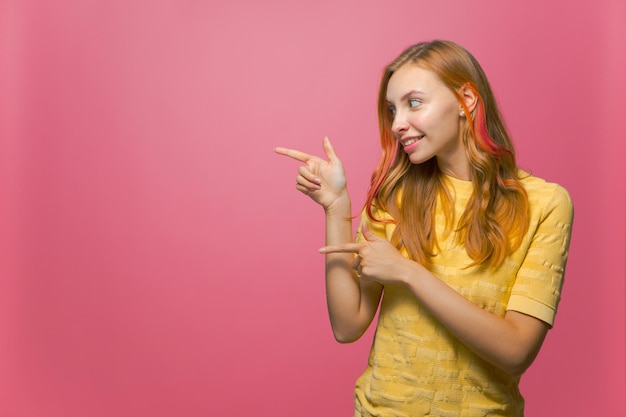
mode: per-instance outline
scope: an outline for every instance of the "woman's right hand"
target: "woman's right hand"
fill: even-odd
[[[347,192],[347,181],[341,160],[337,156],[329,139],[326,136],[323,141],[323,145],[328,161],[316,156],[313,156],[300,151],[279,147],[275,148],[275,152],[279,154],[284,155],[304,163],[298,170],[298,175],[296,179],[296,188],[319,204],[323,206],[326,211],[332,208],[335,203],[343,199],[349,198]]]

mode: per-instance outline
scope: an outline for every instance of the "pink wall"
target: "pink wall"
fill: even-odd
[[[624,416],[626,230],[625,105],[626,7],[622,0],[492,2],[346,1],[247,1],[1,0],[0,13],[0,415],[8,417],[86,417],[247,415],[290,416],[351,415],[353,382],[365,365],[371,334],[353,346],[334,343],[326,320],[321,257],[315,250],[323,243],[323,213],[294,190],[296,164],[272,154],[277,144],[320,153],[322,135],[330,135],[348,170],[355,206],[361,203],[377,156],[375,101],[378,78],[383,65],[412,42],[449,37],[473,51],[490,77],[519,150],[522,166],[569,189],[575,202],[576,218],[564,296],[556,323],[539,357],[522,382],[529,416]]]

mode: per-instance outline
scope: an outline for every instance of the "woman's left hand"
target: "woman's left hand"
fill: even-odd
[[[413,268],[419,264],[405,257],[387,240],[378,236],[374,233],[364,223],[362,231],[365,242],[351,243],[323,247],[319,251],[324,254],[337,253],[352,253],[356,254],[355,260],[352,266],[356,271],[361,280],[365,280],[378,282],[382,284],[405,283],[409,277]]]

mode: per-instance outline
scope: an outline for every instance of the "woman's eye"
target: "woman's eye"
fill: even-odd
[[[388,112],[391,116],[395,116],[396,112],[396,111],[395,107],[388,107],[387,112],[388,110]]]
[[[420,100],[416,99],[409,99],[408,104],[409,102],[409,107],[413,108],[416,107],[417,107],[421,104]]]

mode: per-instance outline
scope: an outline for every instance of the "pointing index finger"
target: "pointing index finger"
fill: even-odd
[[[306,153],[297,150],[281,147],[277,147],[273,149],[277,154],[284,155],[301,162],[306,162],[314,157]]]
[[[326,246],[319,249],[319,252],[324,254],[337,253],[351,253],[358,254],[361,246],[359,243],[349,243],[347,244]]]

